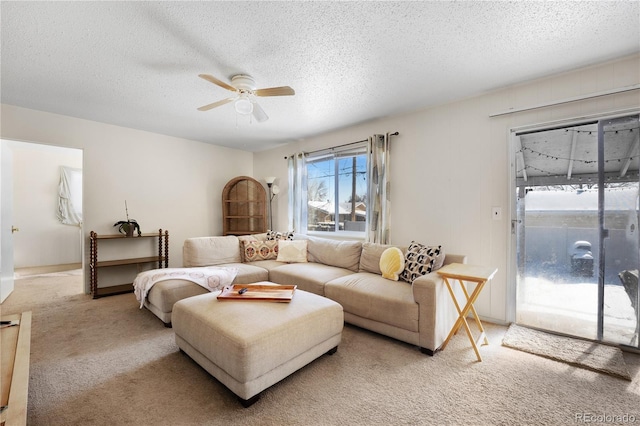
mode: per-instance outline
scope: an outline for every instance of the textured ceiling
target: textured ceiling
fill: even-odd
[[[5,103],[241,149],[258,151],[354,124],[476,95],[493,89],[623,56],[640,51],[640,2],[525,2],[132,2],[1,2],[1,101]],[[263,123],[249,122],[246,116],[237,116],[231,103],[203,113],[196,108],[228,97],[232,93],[197,77],[202,72],[228,82],[235,73],[253,75],[258,88],[288,85],[296,90],[295,96],[259,98],[259,103],[271,119]]]

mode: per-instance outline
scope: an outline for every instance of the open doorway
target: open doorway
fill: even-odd
[[[13,185],[12,207],[13,211],[13,265],[16,279],[27,276],[70,271],[82,270],[82,173],[83,155],[82,150],[34,143],[11,141],[5,141],[12,151],[13,171],[12,175]],[[65,197],[69,197],[68,187],[73,187],[74,200],[65,207],[60,197],[63,192]],[[68,205],[73,205],[74,213],[70,214]],[[68,216],[73,217],[61,220],[61,214]]]

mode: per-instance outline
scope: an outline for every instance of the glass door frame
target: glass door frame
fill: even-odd
[[[508,145],[510,166],[509,171],[509,195],[510,217],[508,245],[508,254],[507,277],[508,275],[506,318],[508,323],[516,323],[517,286],[519,269],[518,248],[518,231],[519,221],[518,202],[517,169],[518,165],[517,154],[520,150],[518,146],[519,134],[526,132],[542,131],[564,127],[578,126],[590,122],[598,122],[598,216],[599,249],[598,276],[597,337],[598,341],[603,341],[604,323],[604,308],[605,300],[604,266],[605,258],[604,253],[605,240],[607,233],[604,220],[605,207],[604,196],[605,175],[602,169],[605,161],[604,154],[604,137],[603,126],[607,120],[612,120],[640,115],[640,109],[630,109],[609,113],[597,114],[550,122],[512,128],[508,130]],[[634,350],[639,350],[631,346],[621,345]]]

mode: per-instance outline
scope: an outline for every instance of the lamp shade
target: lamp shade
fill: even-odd
[[[272,176],[268,177],[265,177],[264,179],[267,184],[270,185],[274,183],[276,179],[276,177]]]
[[[237,113],[245,115],[248,115],[252,113],[253,109],[253,105],[250,100],[246,97],[242,95],[235,102],[234,106]]]

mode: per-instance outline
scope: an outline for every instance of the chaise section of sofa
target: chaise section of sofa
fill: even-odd
[[[255,264],[243,263],[241,260],[239,247],[240,243],[238,238],[234,236],[227,236],[223,237],[207,237],[191,238],[186,240],[183,247],[183,267],[221,266],[238,268],[238,272],[233,283],[252,283],[268,280],[269,274],[268,270]],[[208,290],[190,281],[179,279],[159,281],[151,288],[145,301],[144,306],[161,319],[167,327],[171,327],[171,314],[174,304],[178,301],[186,298],[208,293]]]

